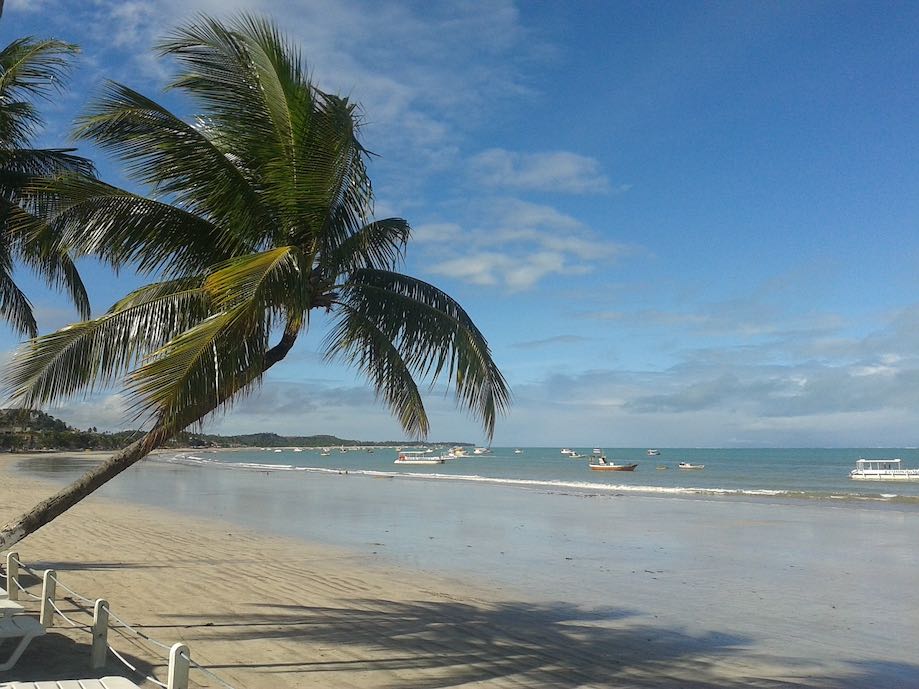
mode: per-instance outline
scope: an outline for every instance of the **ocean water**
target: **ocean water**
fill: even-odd
[[[391,449],[334,451],[328,456],[321,456],[319,450],[286,450],[202,451],[160,455],[162,461],[215,464],[241,469],[277,471],[343,471],[397,476],[422,480],[488,482],[547,490],[605,491],[676,496],[722,496],[728,498],[853,501],[892,504],[919,509],[919,481],[873,482],[850,480],[849,473],[858,458],[902,458],[904,467],[919,468],[919,449],[892,448],[882,449],[660,449],[659,456],[648,456],[645,449],[627,448],[604,449],[607,458],[618,463],[639,463],[634,472],[594,472],[587,467],[592,448],[572,448],[585,457],[573,460],[560,453],[560,448],[522,448],[522,454],[514,454],[514,448],[492,448],[492,454],[458,458],[439,465],[393,465],[397,453]],[[681,470],[676,466],[681,462],[705,465],[703,470]]]

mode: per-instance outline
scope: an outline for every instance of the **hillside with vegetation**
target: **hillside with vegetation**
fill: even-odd
[[[142,435],[143,431],[129,430],[116,432],[100,431],[95,427],[84,430],[73,428],[65,422],[42,411],[23,409],[0,409],[0,451],[67,450],[116,450],[125,447]],[[163,446],[168,447],[201,447],[224,448],[267,447],[334,447],[408,446],[421,444],[416,442],[403,440],[371,441],[339,438],[333,435],[285,436],[274,433],[260,433],[225,436],[213,434],[182,432]],[[437,444],[470,446],[465,442],[442,442]]]

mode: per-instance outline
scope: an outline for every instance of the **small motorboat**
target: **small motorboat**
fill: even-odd
[[[705,464],[694,464],[687,462],[681,462],[678,464],[678,468],[684,470],[700,470],[704,469]]]
[[[599,471],[634,471],[637,466],[637,463],[629,464],[618,464],[614,462],[609,462],[606,457],[601,455],[595,460],[597,461],[588,464],[590,470]]]
[[[519,448],[518,448],[514,450],[514,454],[522,454],[523,452],[523,450]]]
[[[650,456],[656,456],[660,455],[660,451],[656,449],[648,449],[647,451],[647,455]]]
[[[656,468],[656,470],[661,471],[670,469],[669,468],[669,467],[665,465],[658,465]]]

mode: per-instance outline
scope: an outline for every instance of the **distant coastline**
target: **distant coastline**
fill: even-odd
[[[95,426],[85,430],[73,428],[64,421],[38,410],[20,409],[0,409],[0,452],[18,452],[92,450],[104,451],[122,449],[142,436],[144,431],[128,430],[115,432],[99,431]],[[178,434],[163,446],[169,448],[207,448],[224,449],[269,447],[273,448],[294,447],[314,448],[325,447],[368,448],[383,447],[416,447],[436,445],[472,447],[474,443],[462,441],[437,441],[397,440],[375,441],[347,439],[327,434],[287,436],[269,432],[234,435],[205,434],[186,431]]]

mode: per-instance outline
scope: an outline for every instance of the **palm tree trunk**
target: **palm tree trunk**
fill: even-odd
[[[273,365],[284,358],[295,342],[297,335],[296,325],[289,322],[281,340],[266,353],[262,366],[249,372],[245,378],[231,388],[220,392],[211,408],[199,412],[195,418],[184,419],[167,427],[159,423],[141,438],[98,466],[86,472],[78,479],[54,495],[41,502],[13,522],[6,525],[0,532],[0,550],[6,550],[51,521],[91,494],[110,480],[137,462],[185,428],[201,419],[263,374]]]

